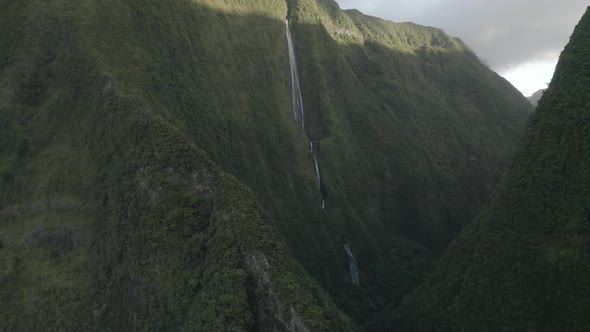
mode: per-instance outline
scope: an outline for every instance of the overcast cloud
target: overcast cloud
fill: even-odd
[[[367,14],[399,22],[411,21],[416,23],[443,28],[446,32],[465,41],[478,55],[486,63],[493,69],[501,73],[514,72],[520,68],[535,63],[540,64],[555,63],[560,52],[567,43],[574,28],[590,3],[588,0],[337,0],[342,8],[356,8]]]

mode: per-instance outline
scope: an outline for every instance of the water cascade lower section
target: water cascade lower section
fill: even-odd
[[[358,268],[355,257],[354,256],[348,244],[345,244],[344,247],[349,259],[349,265],[350,269],[351,281],[354,285],[359,285],[360,283]]]
[[[310,151],[312,155],[314,160],[314,164],[316,179],[320,192],[322,196],[322,209],[325,209],[326,203],[326,193],[323,187],[322,181],[321,178],[321,174],[318,160],[316,156],[316,146],[314,142],[310,142]]]
[[[294,45],[291,34],[288,20],[286,20],[286,34],[288,46],[289,61],[290,67],[292,92],[293,110],[293,117],[295,120],[304,131],[305,128],[305,118],[304,114],[303,101],[298,74],[298,70],[296,60],[294,49]],[[316,154],[316,150],[313,142],[310,143],[310,148],[314,161],[315,177],[322,196],[322,203],[321,208],[325,210],[326,204],[326,198],[327,196],[322,184],[319,163]]]

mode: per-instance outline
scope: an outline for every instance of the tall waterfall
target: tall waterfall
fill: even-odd
[[[286,20],[286,35],[288,44],[288,48],[292,88],[293,112],[293,116],[295,120],[300,126],[303,129],[305,129],[303,102],[299,80],[296,60],[294,50],[294,46],[291,34],[288,20]],[[314,164],[316,179],[319,188],[322,196],[322,203],[321,208],[325,210],[326,202],[326,197],[327,195],[322,185],[319,165],[315,150],[314,143],[310,141],[310,151],[314,159]]]
[[[344,247],[349,259],[349,263],[351,278],[352,283],[355,285],[359,285],[360,282],[358,269],[356,261],[354,256],[350,249],[350,247],[346,244],[345,243]]]
[[[292,86],[293,113],[294,118],[299,125],[303,128],[305,127],[304,120],[304,114],[303,103],[300,86],[297,67],[293,43],[292,39],[288,20],[286,20],[286,32],[288,44],[288,48],[290,67]]]

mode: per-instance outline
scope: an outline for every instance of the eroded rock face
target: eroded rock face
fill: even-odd
[[[310,331],[292,306],[288,305],[288,310],[285,310],[286,306],[281,303],[274,290],[271,278],[271,266],[267,258],[262,253],[253,253],[246,256],[246,263],[255,280],[255,293],[257,310],[256,315],[259,330],[264,331],[308,332]],[[290,319],[285,319],[284,314],[290,315]]]

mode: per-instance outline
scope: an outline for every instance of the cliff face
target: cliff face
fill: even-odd
[[[364,323],[376,309],[395,303],[422,280],[445,245],[468,223],[485,200],[511,156],[531,107],[511,85],[483,66],[462,43],[433,28],[387,22],[352,11],[342,11],[332,1],[135,1],[0,0],[0,282],[0,323],[10,329],[199,329],[208,330],[230,329],[353,330],[349,316]],[[292,118],[292,88],[284,18],[289,16],[306,120],[304,129]],[[349,257],[357,260],[360,287],[351,281]],[[318,187],[310,141],[321,173],[321,191]]]
[[[589,235],[590,147],[587,135],[590,129],[590,94],[587,88],[590,78],[590,15],[588,11],[576,28],[568,45],[561,55],[554,78],[540,101],[537,111],[530,121],[521,145],[510,168],[479,217],[451,244],[440,265],[427,282],[406,299],[395,315],[397,322],[392,325],[401,330],[427,331],[448,330],[508,331],[532,330],[537,331],[576,331],[588,329],[590,321],[586,313],[590,308],[588,281],[590,280],[590,256]]]
[[[331,1],[296,1],[290,7],[292,27],[300,69],[303,94],[307,117],[306,134],[321,147],[318,155],[325,189],[329,196],[324,219],[320,222],[303,220],[292,225],[314,231],[309,236],[317,243],[330,243],[334,258],[320,258],[317,254],[324,249],[311,250],[308,243],[296,244],[293,251],[301,261],[318,261],[332,270],[348,266],[338,255],[343,255],[342,242],[349,244],[358,262],[361,282],[378,308],[398,302],[401,296],[411,290],[432,267],[434,261],[454,236],[475,217],[508,163],[532,107],[509,83],[485,67],[461,41],[448,36],[441,30],[408,23],[398,24],[363,15],[357,11],[342,11]],[[341,297],[336,301],[359,316],[373,309],[364,293],[354,290],[353,301]],[[318,271],[314,273],[328,287],[343,289],[351,281]],[[312,263],[308,268],[317,270],[320,264]],[[363,308],[353,307],[358,303],[365,303]]]

